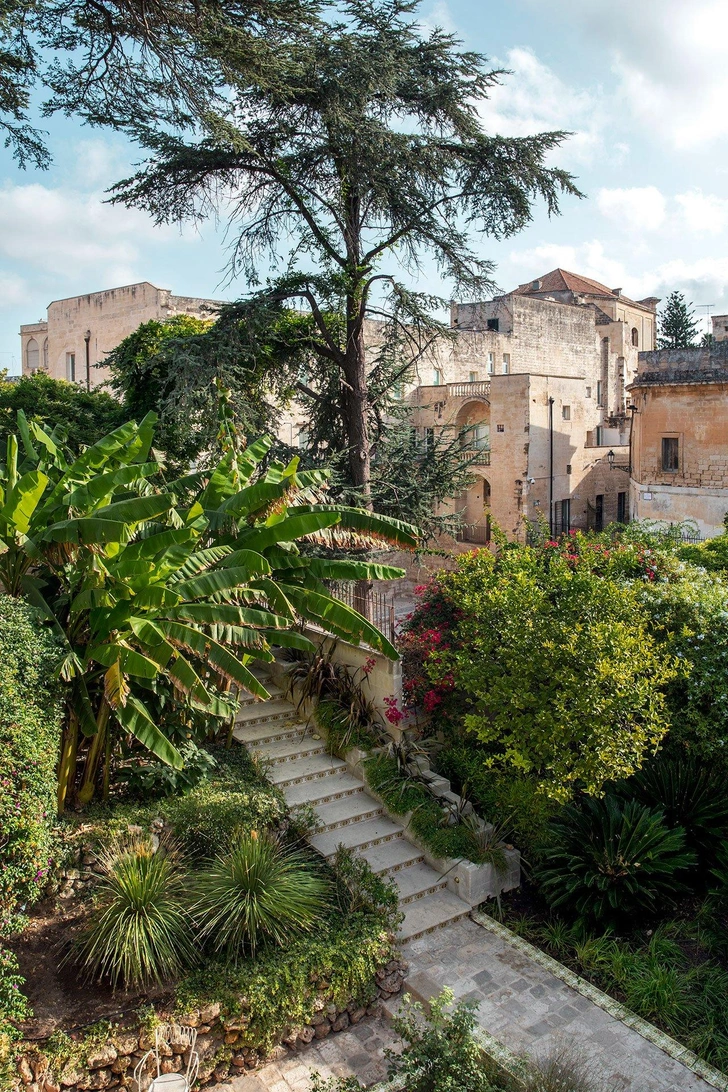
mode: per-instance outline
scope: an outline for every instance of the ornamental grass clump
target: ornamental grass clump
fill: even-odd
[[[113,987],[137,988],[163,982],[178,976],[184,967],[195,962],[196,955],[191,921],[184,905],[185,883],[180,859],[172,843],[156,848],[150,836],[140,835],[117,840],[101,855],[100,862],[104,875],[99,885],[96,902],[77,945],[77,957],[91,978],[110,980]]]
[[[616,923],[656,913],[686,888],[679,875],[696,864],[696,855],[685,846],[685,834],[681,827],[670,829],[664,824],[662,811],[650,809],[636,801],[623,801],[613,795],[599,799],[585,798],[580,805],[568,805],[552,823],[554,845],[546,851],[544,864],[535,872],[543,894],[554,909],[562,909],[585,921]]]
[[[191,909],[201,936],[215,952],[224,952],[234,963],[267,942],[283,945],[294,936],[313,928],[328,905],[328,886],[325,880],[314,872],[304,854],[281,845],[272,834],[253,831],[239,835],[228,853],[218,857],[199,874],[195,887],[195,898]]]

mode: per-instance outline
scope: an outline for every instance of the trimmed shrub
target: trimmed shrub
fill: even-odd
[[[142,835],[128,839],[121,839],[103,854],[100,861],[105,875],[97,891],[96,904],[86,924],[78,946],[79,960],[92,977],[108,979],[113,986],[137,987],[163,982],[177,976],[185,965],[195,962],[194,941],[189,917],[183,905],[186,886],[177,855],[166,846],[155,850],[151,837]]]
[[[696,864],[696,855],[685,847],[685,834],[681,828],[668,829],[661,811],[654,811],[635,801],[624,802],[613,795],[599,799],[584,798],[580,806],[568,804],[552,823],[555,845],[546,851],[544,864],[535,872],[543,894],[553,908],[570,911],[580,919],[605,923],[636,920],[640,915],[654,915],[686,888],[679,878],[680,873]]]
[[[55,774],[61,731],[61,708],[58,689],[53,673],[59,657],[59,650],[51,631],[42,625],[37,612],[20,600],[2,595],[0,599],[0,831],[0,937],[15,913],[37,900],[46,884],[52,851],[55,808]]]

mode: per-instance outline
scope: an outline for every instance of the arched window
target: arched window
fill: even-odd
[[[37,370],[40,362],[39,358],[40,356],[38,343],[33,337],[27,342],[26,349],[26,362],[28,370],[32,372]]]
[[[639,339],[638,328],[634,327],[631,332],[631,339],[633,347],[639,347]]]
[[[42,366],[46,371],[48,368],[48,353],[49,351],[48,338],[45,338],[43,345],[42,362]]]

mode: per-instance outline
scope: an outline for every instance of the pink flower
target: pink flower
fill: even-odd
[[[362,668],[362,672],[365,677],[368,677],[376,665],[376,659],[373,657],[369,657],[366,661]]]
[[[384,703],[386,707],[385,718],[392,724],[396,726],[400,724],[405,717],[405,715],[398,707],[397,701],[395,697],[392,696],[384,698]]]

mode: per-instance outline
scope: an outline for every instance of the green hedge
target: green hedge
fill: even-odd
[[[52,832],[55,810],[55,774],[61,730],[61,704],[53,673],[60,652],[51,631],[42,625],[35,611],[22,601],[2,595],[0,599],[0,829],[4,833],[0,843],[0,934],[10,927],[12,917],[36,900],[46,883],[52,848]]]

